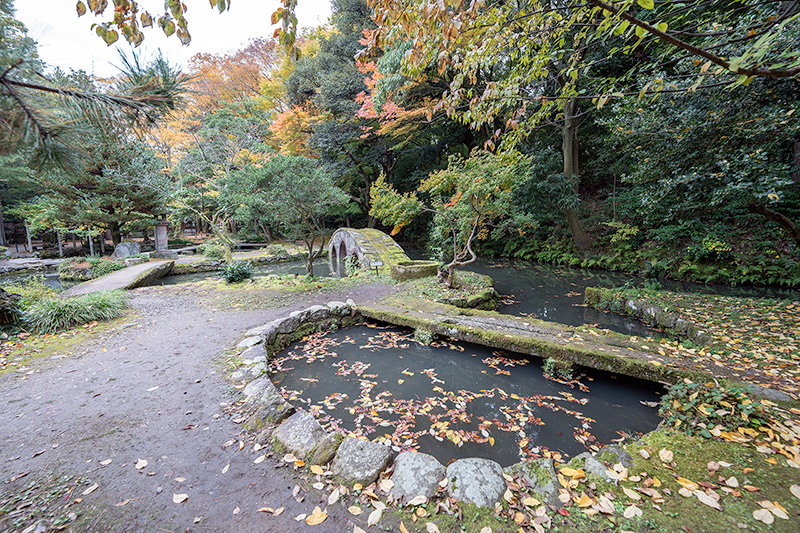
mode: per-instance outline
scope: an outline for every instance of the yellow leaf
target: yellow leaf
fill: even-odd
[[[401,533],[409,533],[408,530],[402,521],[401,521],[399,525],[399,529]]]
[[[313,513],[304,520],[309,525],[317,525],[325,521],[328,515],[324,512],[317,506],[316,506],[312,512]]]
[[[362,514],[363,511],[362,508],[354,505],[349,507],[348,506],[348,510],[351,514],[356,516]]]
[[[316,475],[323,475],[324,471],[322,467],[318,465],[312,465],[310,468],[312,473]]]
[[[580,499],[578,499],[576,503],[577,503],[578,507],[588,507],[592,505],[593,501],[589,496],[582,492],[581,495]]]
[[[574,469],[569,467],[565,467],[560,470],[560,472],[565,476],[572,476],[578,471]]]
[[[529,496],[525,498],[522,502],[523,505],[530,507],[534,507],[540,505],[541,502],[537,499]]]
[[[691,491],[696,491],[699,487],[696,483],[692,482],[692,481],[682,477],[678,477],[676,481],[684,487]]]

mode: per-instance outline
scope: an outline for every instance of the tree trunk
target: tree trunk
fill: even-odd
[[[3,208],[2,199],[0,199],[0,246],[7,246],[7,242],[5,234],[5,229],[3,213]]]
[[[564,110],[564,124],[562,128],[562,143],[563,171],[565,179],[573,181],[572,188],[578,195],[578,182],[577,177],[580,173],[579,158],[578,131],[579,125],[576,117],[578,109],[576,100],[570,100],[565,103]],[[574,208],[569,208],[564,211],[574,243],[582,254],[592,249],[592,240],[586,232]]]
[[[748,204],[747,208],[750,213],[758,214],[777,224],[786,231],[796,244],[800,245],[800,227],[785,215],[781,213],[769,208],[762,204],[753,202],[753,203]]]
[[[112,242],[115,247],[122,242],[120,227],[119,222],[111,222],[110,227],[112,238]]]

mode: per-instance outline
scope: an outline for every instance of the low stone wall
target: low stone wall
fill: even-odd
[[[439,489],[446,486],[448,495],[463,502],[491,508],[501,501],[507,488],[507,479],[522,478],[547,505],[560,507],[559,490],[561,486],[552,459],[523,461],[504,469],[497,462],[482,458],[457,459],[445,467],[436,458],[424,453],[394,449],[376,442],[326,432],[311,413],[298,409],[283,398],[269,377],[267,364],[269,357],[286,346],[313,331],[355,323],[362,319],[354,301],[332,301],[324,305],[315,305],[247,331],[246,336],[237,346],[240,367],[230,377],[237,382],[247,382],[243,389],[248,416],[245,428],[259,433],[255,441],[270,444],[277,453],[289,453],[310,465],[329,465],[335,478],[346,484],[359,483],[365,487],[377,480],[381,473],[394,464],[391,479],[390,498],[397,502],[424,501],[438,494]],[[606,466],[587,451],[572,460],[576,467],[605,474]],[[627,454],[619,448],[612,460]]]
[[[391,265],[390,275],[393,280],[401,282],[424,277],[433,276],[437,274],[438,267],[440,263],[433,261],[419,261],[401,261]]]
[[[220,260],[215,260],[202,257],[193,261],[176,263],[171,272],[167,275],[177,275],[216,271],[221,270],[224,266],[224,261]],[[272,264],[295,261],[305,260],[307,256],[304,252],[295,254],[267,255],[266,254],[242,259],[254,265],[261,264]]]
[[[687,338],[697,343],[707,345],[711,344],[713,340],[710,335],[701,330],[694,324],[682,318],[676,314],[665,311],[662,307],[639,300],[633,300],[617,295],[616,291],[609,289],[586,287],[584,305],[603,310],[609,310],[637,318],[650,325],[664,330],[678,337]]]

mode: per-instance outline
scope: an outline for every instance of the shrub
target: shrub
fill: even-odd
[[[91,257],[89,261],[92,267],[93,277],[96,278],[125,268],[125,264],[106,258],[95,259]]]
[[[120,317],[128,302],[128,295],[122,290],[109,290],[84,295],[72,298],[54,298],[40,301],[23,311],[23,322],[32,330],[42,333],[52,333],[97,320],[108,320]]]
[[[419,327],[414,330],[414,340],[418,343],[426,346],[431,345],[434,339],[434,333],[429,329]]]
[[[224,249],[221,245],[211,242],[205,243],[199,246],[197,251],[209,259],[216,260],[220,260],[224,258],[225,254]]]
[[[55,290],[45,284],[45,280],[43,276],[38,276],[20,282],[4,286],[5,290],[11,293],[17,294],[21,296],[18,304],[23,310],[45,300],[54,298],[58,295]]]
[[[713,382],[696,383],[684,378],[684,381],[673,386],[668,393],[662,397],[659,413],[669,425],[681,429],[690,435],[699,434],[708,438],[712,436],[710,430],[719,425],[727,431],[735,431],[741,427],[757,428],[763,425],[766,415],[763,405],[749,398],[744,390],[735,388],[725,389]]]
[[[289,252],[285,246],[281,244],[269,244],[266,248],[267,253],[272,255],[285,256],[289,256]]]
[[[692,244],[687,247],[687,254],[696,260],[725,261],[732,259],[732,248],[730,244],[714,236],[706,236],[700,244]]]
[[[246,279],[252,278],[253,274],[252,266],[249,262],[243,261],[234,261],[231,263],[225,265],[219,275],[228,283],[235,283],[240,282]]]

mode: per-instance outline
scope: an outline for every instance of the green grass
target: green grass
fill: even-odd
[[[109,320],[119,317],[128,304],[128,295],[122,290],[111,290],[98,292],[72,298],[58,298],[46,299],[34,304],[23,311],[22,320],[31,330],[41,333],[52,333],[95,321]]]

